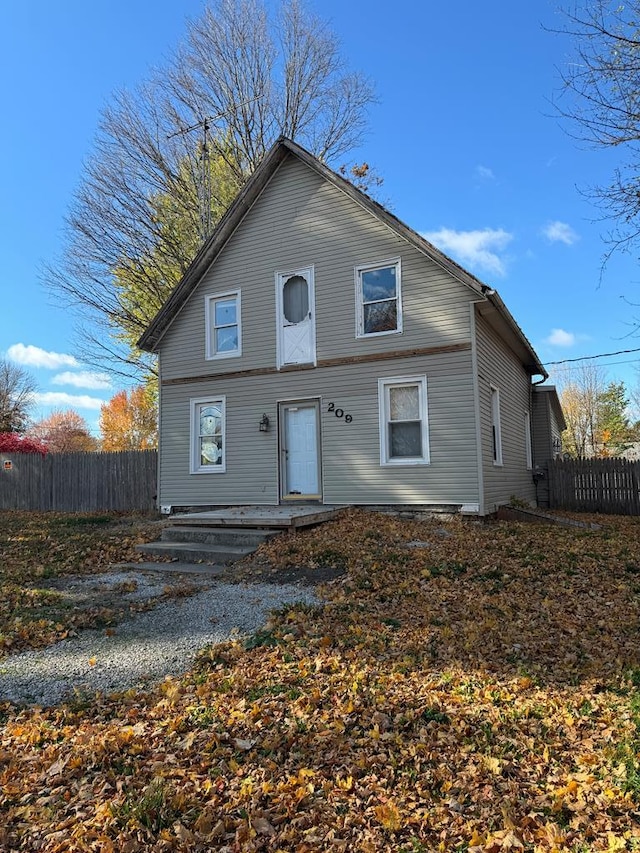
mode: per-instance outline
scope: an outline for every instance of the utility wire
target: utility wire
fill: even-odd
[[[573,358],[555,361],[545,362],[542,366],[550,366],[595,359],[625,354],[640,352],[640,348],[633,349],[629,349],[608,353],[604,353],[577,358]]]
[[[605,362],[607,361],[597,363],[596,366],[607,367],[605,368],[613,367],[617,365],[640,364],[640,358],[636,358],[634,359],[611,362]],[[568,371],[575,370],[579,370],[581,365],[579,364],[575,364],[570,366],[566,365],[563,369]]]

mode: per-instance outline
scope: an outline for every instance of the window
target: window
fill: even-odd
[[[357,337],[379,335],[402,332],[401,286],[400,259],[377,265],[356,267]]]
[[[378,383],[380,430],[380,465],[404,465],[429,464],[427,400],[427,385],[425,376],[415,377],[388,379],[380,379]]]
[[[298,324],[307,318],[309,311],[309,303],[308,282],[302,275],[293,275],[285,281],[282,292],[283,310],[284,317],[286,322],[292,324]]]
[[[225,431],[225,397],[214,399],[197,399],[191,401],[191,473],[221,473],[225,471],[226,436]]]
[[[214,295],[205,297],[206,327],[206,359],[214,359],[237,356],[241,355],[240,295],[240,290],[227,293]]]
[[[499,390],[491,385],[491,406],[492,428],[492,443],[493,461],[494,465],[503,465],[502,450],[501,432],[500,409],[500,403]]]
[[[530,413],[526,411],[524,420],[525,438],[525,445],[526,465],[527,469],[533,469],[531,436],[531,428]]]

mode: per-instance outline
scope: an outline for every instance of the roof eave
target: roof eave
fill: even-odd
[[[542,375],[546,381],[549,375],[540,361],[533,347],[496,290],[488,290],[486,294],[489,301],[494,305],[508,325],[523,345],[530,359],[530,363],[526,366],[532,375]]]

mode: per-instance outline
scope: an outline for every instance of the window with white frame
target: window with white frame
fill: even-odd
[[[426,376],[379,379],[378,385],[380,442],[380,465],[405,465],[428,464],[430,460],[428,434],[427,389]]]
[[[493,461],[494,465],[503,465],[502,448],[501,428],[500,405],[500,399],[499,390],[495,387],[491,385],[491,410],[492,432],[492,445]]]
[[[191,399],[191,473],[221,473],[225,471],[226,463],[225,397],[210,399]]]
[[[527,469],[533,469],[531,434],[531,424],[530,413],[526,411],[524,420],[525,440],[525,445],[526,465]]]
[[[240,290],[219,294],[205,296],[206,335],[206,359],[216,359],[237,356],[241,355],[241,317]]]
[[[400,259],[373,265],[359,266],[355,268],[356,280],[357,326],[356,333],[357,337],[362,337],[402,332],[401,273]]]

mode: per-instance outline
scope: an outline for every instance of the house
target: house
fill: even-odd
[[[140,340],[139,347],[159,355],[160,397],[159,504],[165,512],[172,508],[312,502],[343,505],[415,505],[487,515],[512,498],[535,503],[534,448],[544,457],[552,426],[535,401],[554,397],[556,391],[538,392],[547,372],[499,295],[298,145],[280,138],[248,182]]]

